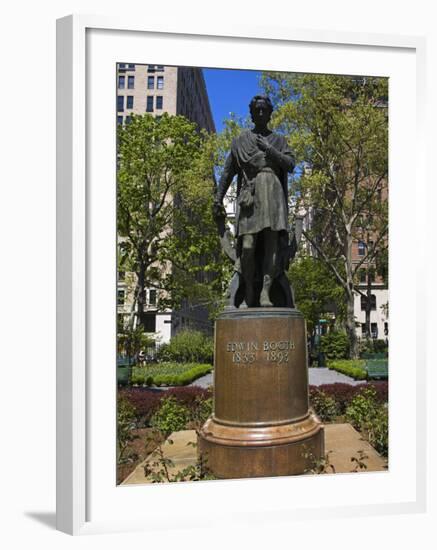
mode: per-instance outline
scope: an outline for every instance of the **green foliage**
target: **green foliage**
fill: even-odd
[[[367,437],[371,445],[383,456],[388,456],[388,410],[386,406],[379,406],[376,410],[374,416],[362,427],[367,433]]]
[[[169,307],[178,308],[184,299],[190,303],[203,304],[214,310],[222,290],[222,271],[218,256],[219,241],[212,215],[214,158],[212,154],[216,138],[198,130],[197,126],[182,116],[172,116],[165,113],[159,118],[148,114],[131,116],[131,123],[118,127],[117,220],[119,239],[119,270],[135,273],[135,287],[133,295],[140,324],[144,324],[145,289],[151,287],[163,290],[158,295],[158,308],[163,309]]]
[[[194,406],[191,412],[191,417],[190,419],[193,424],[198,431],[212,414],[213,410],[213,398],[209,398],[205,399],[197,397],[195,401]]]
[[[170,471],[175,468],[175,463],[166,456],[161,441],[161,435],[158,431],[157,434],[151,436],[156,441],[156,447],[153,456],[153,460],[145,463],[144,470],[144,475],[154,483],[189,481],[211,480],[216,479],[209,470],[207,464],[207,457],[202,454],[198,458],[195,464],[190,465],[183,469],[174,473]],[[196,443],[188,442],[187,446],[197,447]],[[172,439],[167,439],[167,443],[171,445],[174,443]]]
[[[321,390],[316,389],[311,392],[311,403],[316,413],[320,418],[323,421],[329,422],[334,420],[340,413],[340,406],[333,397],[328,395]]]
[[[317,457],[308,447],[304,445],[302,454],[303,458],[307,461],[308,465],[304,473],[319,474],[335,473],[335,468],[330,459],[330,455],[332,454],[332,451],[328,451],[325,455],[321,457]]]
[[[307,322],[307,329],[311,334],[319,320],[323,318],[325,313],[329,310],[331,312],[334,307],[337,320],[345,319],[345,307],[344,290],[326,266],[318,258],[311,256],[300,256],[291,263],[289,271],[289,277],[293,284],[295,294],[295,298],[298,309],[303,313]]]
[[[163,344],[159,350],[158,357],[159,360],[186,363],[191,363],[196,362],[213,364],[214,344],[213,338],[199,331],[189,330],[184,330],[175,335],[168,344]]]
[[[117,463],[120,464],[125,460],[125,454],[128,447],[129,443],[135,439],[132,431],[135,427],[136,412],[135,409],[127,399],[123,398],[119,398],[117,402]]]
[[[296,156],[297,166],[292,182],[292,189],[295,193],[293,204],[297,211],[312,211],[311,227],[304,231],[304,236],[343,288],[347,305],[346,328],[350,342],[350,357],[357,357],[354,311],[354,297],[359,271],[364,265],[377,264],[380,271],[384,271],[384,267],[388,242],[388,203],[386,199],[388,168],[388,79],[382,78],[269,72],[263,74],[262,83],[264,89],[270,96],[276,108],[272,120],[272,126],[286,135]],[[368,234],[372,236],[372,246],[368,246],[364,256],[356,263],[353,257],[353,243],[359,240],[367,241]]]
[[[173,396],[162,400],[161,405],[157,412],[151,417],[150,425],[163,433],[166,437],[175,431],[184,430],[190,417],[190,412],[188,408],[180,403]]]
[[[360,357],[369,359],[373,358],[377,359],[386,357],[388,354],[388,345],[385,340],[379,339],[361,339],[359,347]]]
[[[141,350],[145,350],[154,345],[154,339],[149,335],[144,332],[143,327],[140,326],[135,329],[130,329],[126,327],[122,328],[117,337],[117,341],[118,353],[129,357],[136,358]]]
[[[328,362],[328,368],[334,370],[352,378],[356,380],[365,380],[367,377],[367,372],[364,367],[366,361],[360,360],[332,360]]]
[[[346,410],[346,418],[355,428],[364,433],[372,446],[383,455],[387,457],[388,451],[388,410],[386,404],[380,405],[376,398],[376,392],[374,388],[369,387],[364,390],[352,400]]]
[[[131,383],[136,385],[161,386],[183,386],[189,384],[198,378],[207,374],[212,371],[212,365],[208,364],[184,363],[172,363],[168,362],[142,367],[134,367],[131,378]]]
[[[321,351],[325,353],[326,357],[329,359],[344,359],[348,357],[349,351],[349,341],[347,335],[343,332],[331,332],[321,338]]]

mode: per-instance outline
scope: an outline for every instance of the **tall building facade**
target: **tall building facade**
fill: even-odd
[[[153,116],[159,116],[165,113],[172,115],[182,115],[209,132],[215,132],[215,128],[202,69],[193,67],[177,67],[157,65],[118,63],[116,75],[117,95],[117,124],[128,124],[132,115],[148,113]],[[151,288],[146,290],[146,331],[155,337],[157,342],[162,343],[168,342],[173,335],[183,328],[191,328],[209,332],[213,329],[205,307],[194,307],[185,302],[179,311],[168,310],[158,311],[160,288]],[[133,312],[133,289],[135,285],[135,276],[131,273],[119,273],[117,281],[117,311],[119,323],[126,325]],[[162,266],[163,271],[169,267]]]

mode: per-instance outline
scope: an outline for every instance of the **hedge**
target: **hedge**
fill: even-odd
[[[152,386],[183,386],[189,384],[198,378],[212,372],[212,365],[191,363],[182,364],[174,363],[164,363],[154,366],[134,367],[131,380],[133,384]]]
[[[328,368],[336,371],[346,375],[356,380],[365,380],[367,377],[367,372],[364,366],[366,361],[360,360],[329,360],[328,363]]]

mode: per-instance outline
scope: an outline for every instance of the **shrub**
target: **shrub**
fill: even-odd
[[[370,443],[378,452],[384,456],[388,456],[388,410],[386,406],[379,406],[375,412],[375,414],[363,427],[367,434],[368,439]]]
[[[131,384],[153,386],[181,386],[189,384],[198,378],[212,371],[212,365],[208,364],[184,363],[161,363],[156,365],[150,365],[143,367],[134,367],[131,377]]]
[[[194,408],[199,400],[204,400],[208,399],[212,397],[212,390],[210,389],[202,388],[198,386],[183,386],[181,387],[176,387],[170,388],[166,391],[165,395],[169,397],[174,397],[181,403],[186,406],[190,409]]]
[[[179,431],[185,429],[187,423],[190,418],[190,412],[188,408],[179,402],[173,397],[167,397],[162,400],[161,405],[157,412],[155,412],[150,421],[151,426],[157,429],[166,436],[170,435],[174,431]]]
[[[194,406],[192,410],[190,420],[195,424],[196,429],[200,429],[202,426],[211,415],[213,411],[213,400],[210,396],[210,398],[206,399],[197,398],[195,402]]]
[[[134,388],[124,388],[119,391],[119,397],[129,402],[135,408],[136,422],[138,427],[147,426],[152,415],[158,410],[161,401],[164,395],[162,391],[145,388]]]
[[[338,407],[339,415],[344,415],[347,407],[354,397],[361,393],[364,389],[370,387],[375,391],[376,401],[380,404],[386,403],[388,399],[388,384],[385,380],[380,382],[366,383],[355,385],[343,383],[326,384],[318,386],[310,386],[310,399],[312,399],[312,394],[318,390],[334,399]]]
[[[124,459],[124,456],[130,442],[134,439],[133,430],[135,427],[135,416],[136,412],[134,407],[127,399],[120,397],[117,403],[117,463],[122,463]]]
[[[175,336],[171,340],[168,344],[163,344],[158,351],[158,360],[163,361],[208,363],[213,364],[214,346],[213,338],[199,331],[185,330],[180,332]]]
[[[336,371],[351,377],[357,380],[365,380],[367,377],[367,372],[364,367],[366,361],[360,360],[332,360],[328,362],[328,368]]]
[[[310,400],[313,407],[316,413],[322,421],[332,421],[340,414],[340,410],[338,405],[335,399],[331,396],[326,393],[322,390],[318,388],[310,388]]]
[[[357,395],[353,399],[346,409],[346,419],[356,428],[360,430],[365,423],[375,416],[376,409],[378,406],[376,399],[376,391],[372,388],[366,387]]]
[[[359,349],[360,357],[372,356],[375,354],[379,355],[382,357],[386,357],[388,353],[388,346],[385,340],[379,339],[377,340],[361,339],[359,343]]]
[[[148,426],[153,415],[159,408],[163,399],[171,397],[177,400],[177,402],[189,409],[190,413],[190,418],[194,419],[197,413],[196,409],[202,401],[208,400],[212,398],[212,390],[194,386],[187,386],[185,387],[177,387],[171,388],[166,391],[143,387],[124,388],[119,390],[119,398],[124,399],[130,403],[134,408],[136,414],[135,418],[137,427]]]
[[[346,359],[349,355],[349,342],[348,338],[346,334],[342,332],[332,332],[321,337],[321,341],[320,350],[325,354],[328,359]]]
[[[350,403],[346,410],[346,418],[353,426],[363,433],[378,452],[385,456],[388,454],[388,410],[385,404],[382,405],[378,403],[378,395],[375,387],[366,387]]]

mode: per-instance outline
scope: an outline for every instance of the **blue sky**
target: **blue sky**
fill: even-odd
[[[205,79],[211,108],[217,132],[221,131],[223,126],[222,123],[224,119],[229,117],[229,113],[232,112],[244,118],[249,114],[249,103],[253,96],[261,92],[258,82],[261,75],[260,71],[216,69],[203,69]]]

